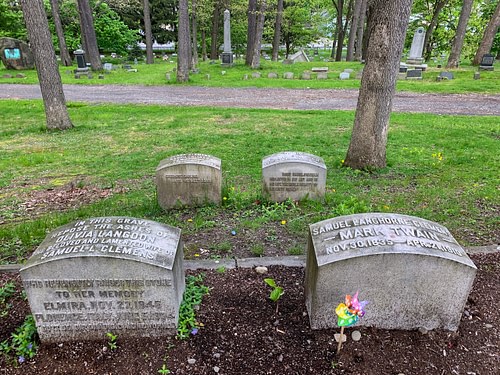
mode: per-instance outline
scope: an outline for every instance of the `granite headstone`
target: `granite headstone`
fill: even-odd
[[[359,325],[372,326],[384,329],[402,329],[409,330],[423,328],[430,330],[440,328],[453,331],[457,330],[476,272],[476,267],[448,230],[440,224],[413,216],[385,213],[368,213],[337,217],[310,225],[305,285],[306,303],[312,329],[319,329],[337,327],[337,320],[334,310],[338,303],[344,300],[345,295],[359,291],[359,300],[368,300],[370,304],[366,308],[366,315],[359,321]]]
[[[311,154],[300,152],[281,152],[265,157],[262,162],[263,186],[263,193],[272,201],[280,202],[288,199],[299,200],[306,198],[313,199],[322,199],[325,193],[326,177],[326,167],[322,158]]]
[[[44,342],[54,342],[105,339],[107,331],[122,337],[156,337],[174,334],[176,330],[180,305],[185,286],[183,264],[183,247],[180,236],[180,229],[147,220],[127,217],[100,217],[77,221],[55,229],[49,234],[21,269],[20,273],[40,338]]]
[[[206,203],[214,203],[219,204],[221,200],[221,190],[222,182],[221,159],[208,155],[202,154],[181,154],[162,160],[156,170],[156,181],[158,201],[160,206],[165,210],[181,205],[185,205],[194,206]]]

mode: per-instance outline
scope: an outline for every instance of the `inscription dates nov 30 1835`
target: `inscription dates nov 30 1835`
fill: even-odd
[[[435,250],[452,254],[463,257],[465,253],[445,227],[412,217],[405,217],[401,215],[397,217],[380,214],[379,216],[373,215],[354,215],[359,217],[348,219],[332,219],[311,226],[311,234],[315,242],[317,237],[323,243],[318,250],[327,255],[332,255],[358,249],[392,246],[400,244],[412,247]]]
[[[95,254],[124,255],[141,259],[155,260],[159,254],[163,256],[175,256],[173,248],[160,247],[157,243],[169,239],[173,234],[159,226],[151,225],[149,221],[121,217],[95,218],[77,222],[68,228],[53,232],[48,239],[52,242],[46,246],[40,246],[34,254],[42,260],[64,256],[77,253],[81,255],[86,254]]]

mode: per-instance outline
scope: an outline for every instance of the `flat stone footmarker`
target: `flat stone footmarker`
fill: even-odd
[[[359,89],[293,89],[271,88],[228,88],[166,85],[158,86],[88,85],[63,85],[66,100],[71,101],[99,103],[133,103],[163,105],[206,106],[248,108],[286,109],[309,110],[356,110]],[[500,115],[500,95],[470,94],[442,94],[403,92],[397,92],[393,101],[393,112],[429,113],[440,114],[475,115]],[[39,85],[13,84],[1,84],[0,99],[42,99]]]

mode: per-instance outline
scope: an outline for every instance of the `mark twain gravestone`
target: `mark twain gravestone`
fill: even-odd
[[[151,221],[126,217],[101,217],[77,221],[58,228],[50,233],[30,258],[20,272],[40,338],[44,342],[103,339],[108,331],[123,337],[155,337],[173,334],[176,330],[180,305],[185,285],[183,267],[183,252],[179,229]]]
[[[386,329],[416,329],[422,327],[429,330],[439,328],[456,331],[476,273],[475,265],[445,227],[433,222],[416,217],[396,214],[370,213],[333,218],[310,225],[310,229],[306,270],[306,302],[312,329],[336,327],[335,307],[344,300],[345,295],[360,291],[360,299],[369,301],[365,315],[359,324]]]
[[[180,204],[185,205],[196,205],[208,202],[219,204],[221,200],[222,172],[221,174],[221,160],[213,156],[202,154],[181,154],[162,160],[156,170],[156,179],[158,202],[163,209],[168,209],[176,206]]]
[[[311,154],[299,152],[281,152],[265,157],[262,162],[263,186],[264,195],[268,196],[270,200],[280,202],[287,199],[298,200],[306,198],[315,199],[321,198],[325,195],[326,175],[326,167],[323,159]]]

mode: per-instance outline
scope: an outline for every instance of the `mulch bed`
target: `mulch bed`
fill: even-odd
[[[0,374],[122,374],[127,375],[156,374],[165,362],[172,374],[413,374],[482,374],[487,375],[500,373],[500,260],[500,252],[489,254],[473,254],[471,257],[479,269],[457,333],[435,330],[430,332],[387,330],[365,327],[352,327],[345,330],[348,335],[357,328],[362,334],[361,340],[356,342],[349,338],[339,355],[335,354],[337,345],[333,337],[335,329],[316,331],[310,329],[304,301],[304,268],[272,266],[264,276],[251,269],[234,269],[223,272],[204,270],[204,285],[210,286],[210,292],[204,299],[197,313],[197,320],[204,325],[196,335],[181,341],[174,338],[154,339],[117,339],[117,350],[110,350],[106,341],[66,343],[41,345],[36,356],[22,364],[13,365],[14,358],[0,357]],[[12,279],[18,284],[18,293],[7,301],[12,305],[0,324],[0,341],[8,338],[13,330],[21,324],[29,310],[27,302],[21,297],[19,279],[17,274],[2,274],[0,286]],[[263,281],[263,277],[272,277],[285,291],[276,312],[276,305],[268,297],[270,289]]]

